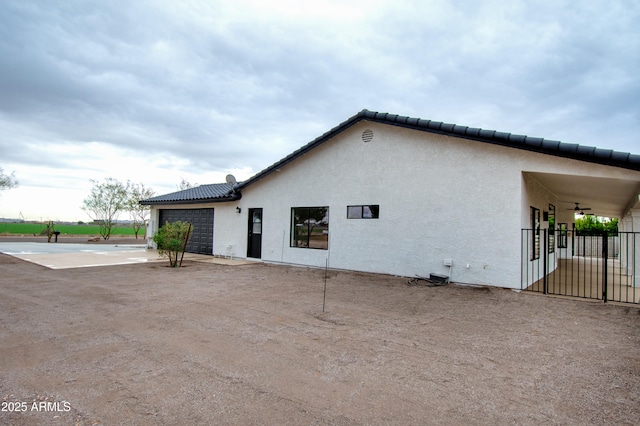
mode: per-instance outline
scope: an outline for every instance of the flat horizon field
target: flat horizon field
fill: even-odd
[[[0,234],[5,235],[40,235],[46,229],[46,223],[14,223],[6,222],[0,224]],[[59,225],[54,223],[54,229],[64,235],[100,235],[100,225],[84,224],[61,224]],[[113,227],[110,235],[135,235],[134,228],[130,225],[119,225]],[[143,234],[144,229],[140,229],[139,235]]]

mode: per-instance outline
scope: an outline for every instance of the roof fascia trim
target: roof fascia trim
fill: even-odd
[[[161,200],[155,201],[143,200],[139,202],[142,205],[148,205],[152,206],[157,205],[164,205],[187,204],[216,203],[230,202],[240,200],[242,197],[241,193],[236,192],[232,195],[221,198],[205,198],[185,200]]]
[[[413,119],[389,121],[389,115],[385,113],[377,113],[365,110],[357,115],[364,114],[367,120],[390,125],[454,137],[477,141],[506,147],[526,150],[576,160],[640,171],[640,155],[632,154],[613,150],[562,142],[554,140],[483,129],[472,128],[447,123],[418,119],[416,123]]]

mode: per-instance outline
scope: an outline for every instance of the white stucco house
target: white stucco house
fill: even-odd
[[[208,185],[154,197],[142,203],[152,206],[148,233],[151,237],[166,220],[189,220],[196,226],[188,251],[282,263],[332,268],[407,276],[445,275],[455,282],[521,289],[532,282],[522,271],[523,263],[534,268],[543,258],[532,253],[540,250],[541,240],[523,242],[522,229],[540,230],[548,227],[570,229],[576,209],[588,208],[597,215],[620,218],[620,230],[640,232],[640,155],[619,152],[543,139],[364,110],[245,181]]]

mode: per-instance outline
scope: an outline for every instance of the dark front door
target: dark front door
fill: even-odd
[[[256,258],[261,258],[262,225],[262,208],[249,208],[248,235],[248,244],[247,257]]]

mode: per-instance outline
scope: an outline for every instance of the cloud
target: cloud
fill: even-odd
[[[76,169],[85,180],[117,171],[126,158],[141,158],[130,174],[146,168],[146,178],[167,188],[184,175],[201,183],[232,170],[256,173],[364,108],[620,150],[640,152],[636,136],[640,123],[640,29],[640,5],[631,2],[598,0],[585,4],[547,2],[505,3],[501,1],[332,1],[319,3],[291,1],[136,1],[88,2],[71,0],[63,2],[33,1],[4,1],[0,7],[0,162],[20,175],[29,167],[48,165],[44,176]],[[111,161],[86,161],[86,152],[101,153]]]

